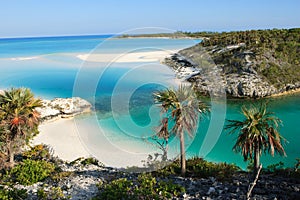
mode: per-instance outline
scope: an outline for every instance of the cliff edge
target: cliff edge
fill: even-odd
[[[222,33],[215,33],[198,44],[190,48],[184,49],[173,55],[165,59],[163,63],[174,69],[178,77],[193,83],[198,90],[203,94],[216,93],[220,90],[225,90],[227,96],[239,98],[259,98],[284,93],[288,91],[298,90],[300,86],[300,28],[293,29],[245,31]]]

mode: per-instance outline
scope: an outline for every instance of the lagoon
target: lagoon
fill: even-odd
[[[64,97],[79,96],[88,100],[94,105],[94,112],[90,115],[81,116],[75,120],[79,131],[78,136],[92,154],[96,156],[105,163],[108,156],[101,154],[102,150],[100,134],[104,134],[107,140],[121,151],[125,151],[132,156],[139,155],[146,158],[148,154],[152,154],[158,151],[154,146],[144,141],[144,138],[152,136],[160,118],[159,109],[153,103],[151,93],[157,90],[178,84],[179,80],[174,77],[174,72],[167,67],[160,64],[159,60],[165,55],[193,45],[199,41],[186,39],[148,38],[124,39],[110,39],[111,35],[103,36],[85,36],[41,38],[0,39],[0,88],[19,87],[29,87],[39,97],[49,99],[57,97]],[[221,102],[215,102],[215,116],[217,120],[212,120],[210,116],[205,117],[200,123],[195,137],[187,140],[187,157],[203,156],[208,160],[219,162],[235,163],[243,168],[247,165],[239,154],[234,153],[231,149],[234,142],[235,136],[228,136],[226,132],[212,129],[217,125],[222,126],[226,123],[225,119],[241,119],[240,108],[242,104],[250,104],[252,100],[225,100]],[[262,156],[262,162],[265,166],[283,161],[286,166],[293,166],[300,153],[299,143],[300,139],[299,119],[300,113],[300,94],[296,94],[288,96],[268,98],[270,109],[284,122],[280,130],[282,134],[288,141],[285,145],[287,157],[283,158],[278,156],[273,157],[267,156]],[[178,155],[179,151],[178,140],[172,139],[169,157]],[[216,134],[214,141],[203,142],[207,134]],[[88,59],[90,51],[97,59]],[[157,55],[150,58],[148,53]],[[108,55],[112,56],[108,60],[106,59]]]

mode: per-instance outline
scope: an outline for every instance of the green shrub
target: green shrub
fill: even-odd
[[[180,164],[178,160],[175,161],[163,168],[162,168],[155,172],[152,172],[152,174],[159,176],[165,177],[171,175],[177,175],[181,174]]]
[[[184,187],[177,184],[175,184],[171,181],[166,182],[162,181],[158,183],[157,192],[159,194],[164,197],[169,198],[171,198],[173,196],[178,196],[186,191]]]
[[[39,200],[61,200],[68,199],[68,197],[66,197],[63,193],[63,192],[60,187],[51,187],[49,191],[48,189],[47,191],[43,188],[38,190],[37,192],[37,196]]]
[[[159,197],[159,196],[156,192],[156,186],[157,182],[155,177],[153,177],[149,174],[140,174],[137,179],[137,183],[138,187],[135,187],[134,190],[134,195],[140,199],[146,198],[149,199],[158,199]]]
[[[71,165],[73,165],[83,160],[85,158],[82,157],[80,157],[68,163]]]
[[[198,158],[196,157],[187,160],[186,167],[187,171],[186,176],[201,178],[215,177],[216,178],[221,181],[225,180],[229,180],[231,179],[233,174],[239,170],[240,170],[240,168],[233,164],[221,163],[215,163],[207,161],[202,158]],[[177,160],[172,163],[164,168],[159,170],[158,172],[154,172],[154,175],[155,174],[163,176],[167,176],[172,174],[175,175],[180,175],[180,162]]]
[[[43,160],[34,160],[26,159],[24,162],[17,165],[10,171],[10,174],[13,180],[18,182],[21,184],[26,185],[30,185],[43,180],[46,178],[54,171],[55,167],[53,164]]]
[[[125,200],[130,199],[131,195],[130,194],[131,188],[133,184],[130,180],[129,182],[126,178],[119,178],[121,179],[113,180],[111,183],[103,185],[99,185],[99,190],[100,188],[101,192],[100,196],[95,198],[96,199],[110,199],[112,200],[117,199],[115,200],[123,199]]]
[[[71,165],[77,164],[79,163],[85,166],[88,165],[95,165],[97,166],[104,167],[104,164],[99,161],[95,158],[92,157],[88,158],[78,157],[80,158],[78,158],[74,160],[69,163]]]
[[[277,163],[267,166],[267,168],[263,168],[263,172],[266,173],[274,175],[286,177],[299,179],[300,178],[299,163],[299,159],[296,159],[297,163],[296,163],[294,168],[284,167],[284,163],[282,162]]]
[[[273,173],[277,171],[280,171],[284,169],[284,163],[282,162],[281,162],[267,166],[267,168],[262,170],[266,171],[265,172]]]
[[[103,165],[105,164],[103,164],[96,159],[97,158],[89,157],[91,158],[87,158],[81,161],[81,164],[85,166],[88,165],[105,166]]]
[[[22,199],[26,199],[27,197],[27,190],[23,189],[19,190],[20,189],[5,189],[2,187],[0,187],[0,199],[3,200],[9,200]]]
[[[57,171],[51,175],[51,179],[54,181],[58,182],[63,179],[67,178],[74,175],[74,172],[68,171]]]
[[[33,147],[29,150],[22,153],[22,156],[26,158],[24,159],[39,160],[50,160],[53,154],[51,148],[49,146],[42,144],[41,144]]]
[[[137,199],[135,200],[144,199],[165,199],[175,197],[184,192],[185,192],[185,188],[179,185],[177,185],[171,182],[157,181],[156,178],[151,176],[151,174],[140,174],[136,180],[127,180],[126,178],[122,178],[115,180],[110,183],[106,184],[100,184],[99,186],[100,194],[93,199],[113,199],[111,200],[118,199]]]
[[[139,198],[136,199],[169,199],[173,197],[174,196],[176,197],[182,193],[186,191],[184,187],[177,184],[175,184],[171,181],[166,182],[164,181],[157,181],[156,178],[151,176],[151,174],[142,174],[138,176],[137,183],[138,187],[135,188],[134,193],[135,196]]]

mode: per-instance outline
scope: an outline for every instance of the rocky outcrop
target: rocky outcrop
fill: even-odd
[[[226,92],[227,96],[238,98],[259,98],[273,95],[283,93],[287,91],[295,90],[300,88],[300,82],[286,84],[277,88],[269,82],[264,77],[257,73],[254,66],[258,64],[253,59],[253,53],[249,51],[244,51],[243,53],[239,53],[239,64],[232,62],[232,65],[240,65],[238,66],[233,66],[232,69],[228,70],[229,67],[221,62],[215,63],[211,56],[213,54],[223,53],[227,51],[231,51],[244,45],[242,44],[238,45],[234,45],[224,48],[210,48],[208,52],[207,49],[193,49],[193,51],[187,50],[183,50],[164,59],[163,63],[171,67],[175,71],[177,78],[188,81],[193,83],[200,93],[207,95],[212,94],[217,95]]]
[[[81,98],[77,97],[74,97],[70,98],[56,98],[52,100],[43,100],[43,107],[37,108],[37,111],[40,113],[42,121],[47,121],[56,119],[61,118],[66,118],[73,117],[80,114],[88,112],[92,111],[91,110],[92,105],[87,101]]]

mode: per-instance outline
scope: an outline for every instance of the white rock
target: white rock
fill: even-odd
[[[57,98],[53,100],[49,101],[50,100],[43,100],[43,107],[39,108],[37,108],[37,111],[40,112],[41,117],[43,120],[47,120],[55,118],[59,118],[72,117],[79,114],[84,113],[92,111],[91,110],[92,105],[87,101],[81,98],[77,97],[72,97],[74,98]]]

